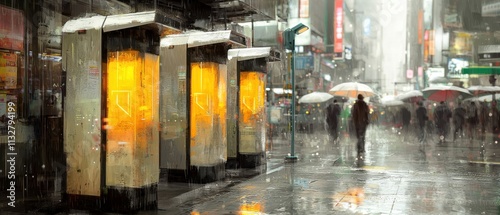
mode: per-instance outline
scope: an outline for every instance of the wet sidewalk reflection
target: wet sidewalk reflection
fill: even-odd
[[[411,137],[405,137],[407,141],[402,141],[401,135],[389,129],[379,128],[370,128],[367,135],[366,152],[364,159],[359,159],[356,154],[355,139],[343,138],[337,145],[330,141],[324,133],[304,134],[297,134],[296,150],[300,161],[296,163],[284,163],[276,168],[276,163],[282,162],[289,150],[289,140],[278,138],[273,140],[273,146],[268,156],[268,165],[275,164],[267,173],[263,173],[213,195],[201,197],[174,208],[161,209],[154,214],[451,214],[497,214],[500,203],[500,194],[497,181],[500,171],[500,160],[496,156],[500,151],[500,147],[495,142],[462,140],[440,144],[438,140],[430,138],[423,145]]]

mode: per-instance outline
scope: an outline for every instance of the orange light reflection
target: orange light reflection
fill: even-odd
[[[240,215],[253,215],[260,214],[262,213],[264,209],[261,203],[257,203],[253,202],[255,203],[245,203],[240,206],[240,209],[238,213]]]

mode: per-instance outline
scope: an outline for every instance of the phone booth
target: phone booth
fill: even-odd
[[[237,83],[237,87],[228,91],[228,97],[233,98],[238,102],[236,107],[228,112],[235,112],[232,119],[228,121],[229,133],[234,133],[234,136],[228,136],[228,161],[226,165],[229,168],[250,168],[255,167],[265,162],[266,140],[266,115],[265,106],[266,96],[267,66],[272,48],[266,47],[260,48],[232,49],[228,51],[228,71],[235,76],[229,76],[230,82]]]
[[[198,183],[205,183],[219,180],[225,177],[225,163],[227,159],[227,131],[228,107],[236,106],[236,101],[227,98],[229,88],[237,83],[228,81],[227,60],[227,52],[230,48],[245,47],[246,41],[245,37],[228,30],[229,31],[205,32],[196,32],[165,36],[161,41],[160,106],[160,121],[162,129],[160,139],[160,168],[169,180],[176,181],[186,181]]]
[[[107,16],[96,16],[68,21],[63,28],[63,69],[66,73],[66,86],[64,116],[64,146],[68,166],[66,174],[65,197],[70,207],[78,209],[90,209],[117,212],[126,212],[157,208],[157,195],[159,176],[159,50],[161,35],[180,32],[166,24],[176,23],[164,16],[152,11],[128,14]]]

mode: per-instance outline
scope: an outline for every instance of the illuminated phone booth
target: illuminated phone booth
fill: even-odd
[[[228,168],[253,168],[265,162],[266,138],[266,111],[265,111],[267,71],[267,65],[270,58],[271,48],[267,47],[261,48],[232,49],[228,51],[228,71],[235,76],[229,77],[230,81],[237,83],[238,89],[228,91],[229,97],[233,98],[239,103],[234,109],[228,111],[236,113],[228,125],[230,132],[237,134],[233,136],[228,136],[228,161],[225,166]]]
[[[227,61],[227,50],[234,47],[245,47],[246,41],[245,37],[229,31],[205,32],[196,32],[166,36],[161,40],[160,109],[160,122],[162,131],[160,137],[160,166],[162,173],[162,177],[166,177],[170,181],[184,181],[198,183],[206,183],[216,181],[225,178],[225,163],[227,159],[227,135],[228,106],[236,106],[236,101],[227,98],[227,91],[237,83],[228,82]]]
[[[63,69],[67,72],[64,115],[64,148],[67,158],[66,183],[64,197],[72,209],[94,209],[115,212],[126,212],[157,208],[157,195],[159,175],[159,48],[161,35],[180,32],[164,24],[169,19],[154,12],[141,12],[137,13],[108,16],[96,16],[68,21],[63,28]]]

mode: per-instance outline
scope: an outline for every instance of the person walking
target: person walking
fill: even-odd
[[[481,137],[484,141],[486,129],[488,123],[489,115],[489,110],[488,106],[486,102],[481,102],[479,112],[479,121],[481,128]]]
[[[403,141],[406,140],[406,136],[408,135],[409,131],[409,127],[411,119],[411,113],[408,109],[408,108],[403,106],[402,108],[401,106],[400,113],[402,121],[402,129]]]
[[[465,119],[466,111],[464,107],[463,109],[461,102],[458,102],[458,103],[457,107],[453,110],[452,117],[452,119],[454,127],[453,138],[453,142],[455,142],[457,135],[460,136],[464,132],[463,130],[463,126],[465,123]]]
[[[356,131],[357,141],[357,147],[358,157],[362,159],[365,152],[365,140],[366,130],[369,123],[369,109],[368,105],[364,102],[364,98],[362,94],[359,94],[357,98],[358,98],[352,108],[352,117],[354,125]]]
[[[425,136],[425,126],[428,119],[427,113],[427,109],[424,107],[422,102],[420,101],[417,103],[418,107],[416,110],[416,117],[419,129],[419,134],[418,139],[420,143],[423,143]]]
[[[439,137],[439,143],[444,143],[449,130],[449,120],[452,116],[452,113],[443,100],[442,102],[441,100],[440,105],[439,105],[435,108],[434,113],[434,118]]]
[[[339,105],[335,99],[327,108],[327,112],[326,121],[328,125],[328,129],[330,137],[332,137],[334,144],[338,141],[339,134],[338,136],[338,124],[339,118],[341,111],[341,109]]]
[[[473,140],[474,136],[474,130],[476,127],[479,120],[477,108],[474,101],[472,101],[469,106],[468,106],[466,115],[468,127],[469,139],[472,140]]]

